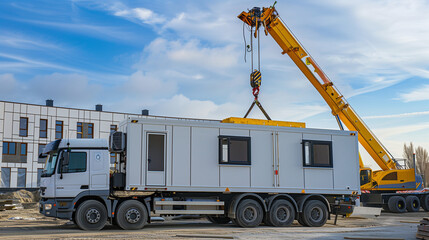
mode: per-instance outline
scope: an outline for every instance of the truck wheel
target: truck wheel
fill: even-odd
[[[115,220],[117,225],[121,228],[125,230],[135,230],[143,228],[148,218],[148,214],[146,209],[144,205],[140,202],[136,200],[126,200],[119,205],[116,216]]]
[[[407,196],[405,200],[406,202],[406,208],[408,211],[409,212],[418,212],[420,208],[420,201],[417,196],[411,195],[409,196]]]
[[[79,205],[76,212],[75,217],[75,221],[79,228],[83,230],[101,230],[105,226],[107,219],[107,211],[105,207],[101,202],[94,200],[87,200]]]
[[[423,196],[420,200],[422,208],[427,212],[429,211],[429,194],[427,194]]]
[[[404,198],[400,196],[392,196],[394,197],[390,197],[388,201],[389,210],[394,213],[402,213],[406,212],[406,203]]]
[[[295,210],[293,206],[290,202],[286,200],[281,199],[275,201],[270,210],[267,214],[268,217],[273,226],[278,227],[285,227],[290,226],[293,222],[295,218]]]
[[[310,226],[306,223],[305,223],[303,215],[303,213],[301,213],[300,215],[299,213],[298,222],[299,224],[305,227]]]
[[[310,200],[305,204],[303,212],[303,222],[307,224],[307,226],[312,227],[319,227],[323,226],[326,222],[328,218],[328,211],[326,205],[322,202],[318,200]]]
[[[231,219],[227,217],[219,217],[211,216],[207,216],[207,218],[211,223],[218,224],[227,224],[232,221],[231,220]]]
[[[245,199],[238,204],[236,215],[236,222],[238,226],[243,227],[249,228],[250,227],[254,227],[258,226],[262,222],[263,216],[263,210],[261,206],[257,201],[250,199]]]

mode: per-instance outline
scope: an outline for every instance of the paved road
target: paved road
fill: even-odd
[[[424,217],[429,216],[427,212],[421,212],[417,213],[408,213],[402,214],[382,213],[381,217],[368,219],[356,218],[339,219],[338,225],[333,225],[333,220],[330,220],[323,228],[313,228],[303,227],[295,223],[292,227],[282,228],[278,228],[262,226],[257,228],[247,229],[237,227],[231,224],[223,225],[215,225],[203,220],[191,220],[169,221],[161,223],[153,223],[138,231],[123,231],[114,226],[107,226],[102,231],[96,232],[87,232],[79,230],[76,226],[69,222],[61,220],[57,220],[41,217],[36,217],[36,220],[32,219],[24,220],[9,220],[2,218],[0,220],[0,239],[57,239],[61,238],[70,239],[143,239],[165,239],[173,237],[176,239],[191,239],[188,237],[178,237],[178,235],[203,235],[231,237],[238,239],[344,239],[345,237],[378,238],[409,239],[415,239],[418,222]]]

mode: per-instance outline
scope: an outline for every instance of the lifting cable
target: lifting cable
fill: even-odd
[[[252,93],[254,97],[254,100],[243,118],[247,118],[247,117],[255,105],[258,106],[261,111],[268,120],[272,120],[262,106],[258,99],[258,97],[260,90],[261,83],[260,60],[260,32],[259,27],[256,28],[255,32],[255,36],[253,36],[253,26],[250,29],[250,47],[248,44],[246,47],[246,41],[244,32],[243,33],[246,51],[245,54],[245,61],[246,59],[246,52],[250,52],[251,58],[251,65],[250,84],[252,88]],[[253,56],[254,54],[253,41],[253,37],[257,37],[257,42],[258,54],[257,59],[258,63],[258,69],[254,69],[254,64],[253,66],[254,60]],[[260,23],[257,19],[261,16],[255,16],[255,22],[257,27]],[[254,14],[261,14],[255,11]]]

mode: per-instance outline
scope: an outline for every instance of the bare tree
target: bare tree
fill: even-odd
[[[429,165],[429,155],[427,150],[420,146],[416,148],[416,169],[419,174],[422,175],[425,185],[427,184],[429,176],[427,176],[426,172],[427,168]]]
[[[403,156],[406,160],[406,168],[413,168],[414,166],[413,161],[414,147],[412,142],[411,141],[409,146],[408,147],[406,143],[404,143],[404,149]]]

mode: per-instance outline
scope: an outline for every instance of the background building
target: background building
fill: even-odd
[[[0,151],[1,179],[0,188],[37,188],[42,170],[44,166],[45,159],[38,159],[39,153],[47,143],[60,138],[108,138],[111,131],[116,129],[119,123],[129,116],[136,116],[139,114],[131,114],[112,112],[106,112],[102,111],[102,105],[96,105],[94,110],[77,109],[53,106],[53,100],[46,100],[46,106],[40,105],[0,101]],[[110,160],[114,162],[116,157],[113,153]],[[148,111],[143,109],[142,114],[148,115]]]

